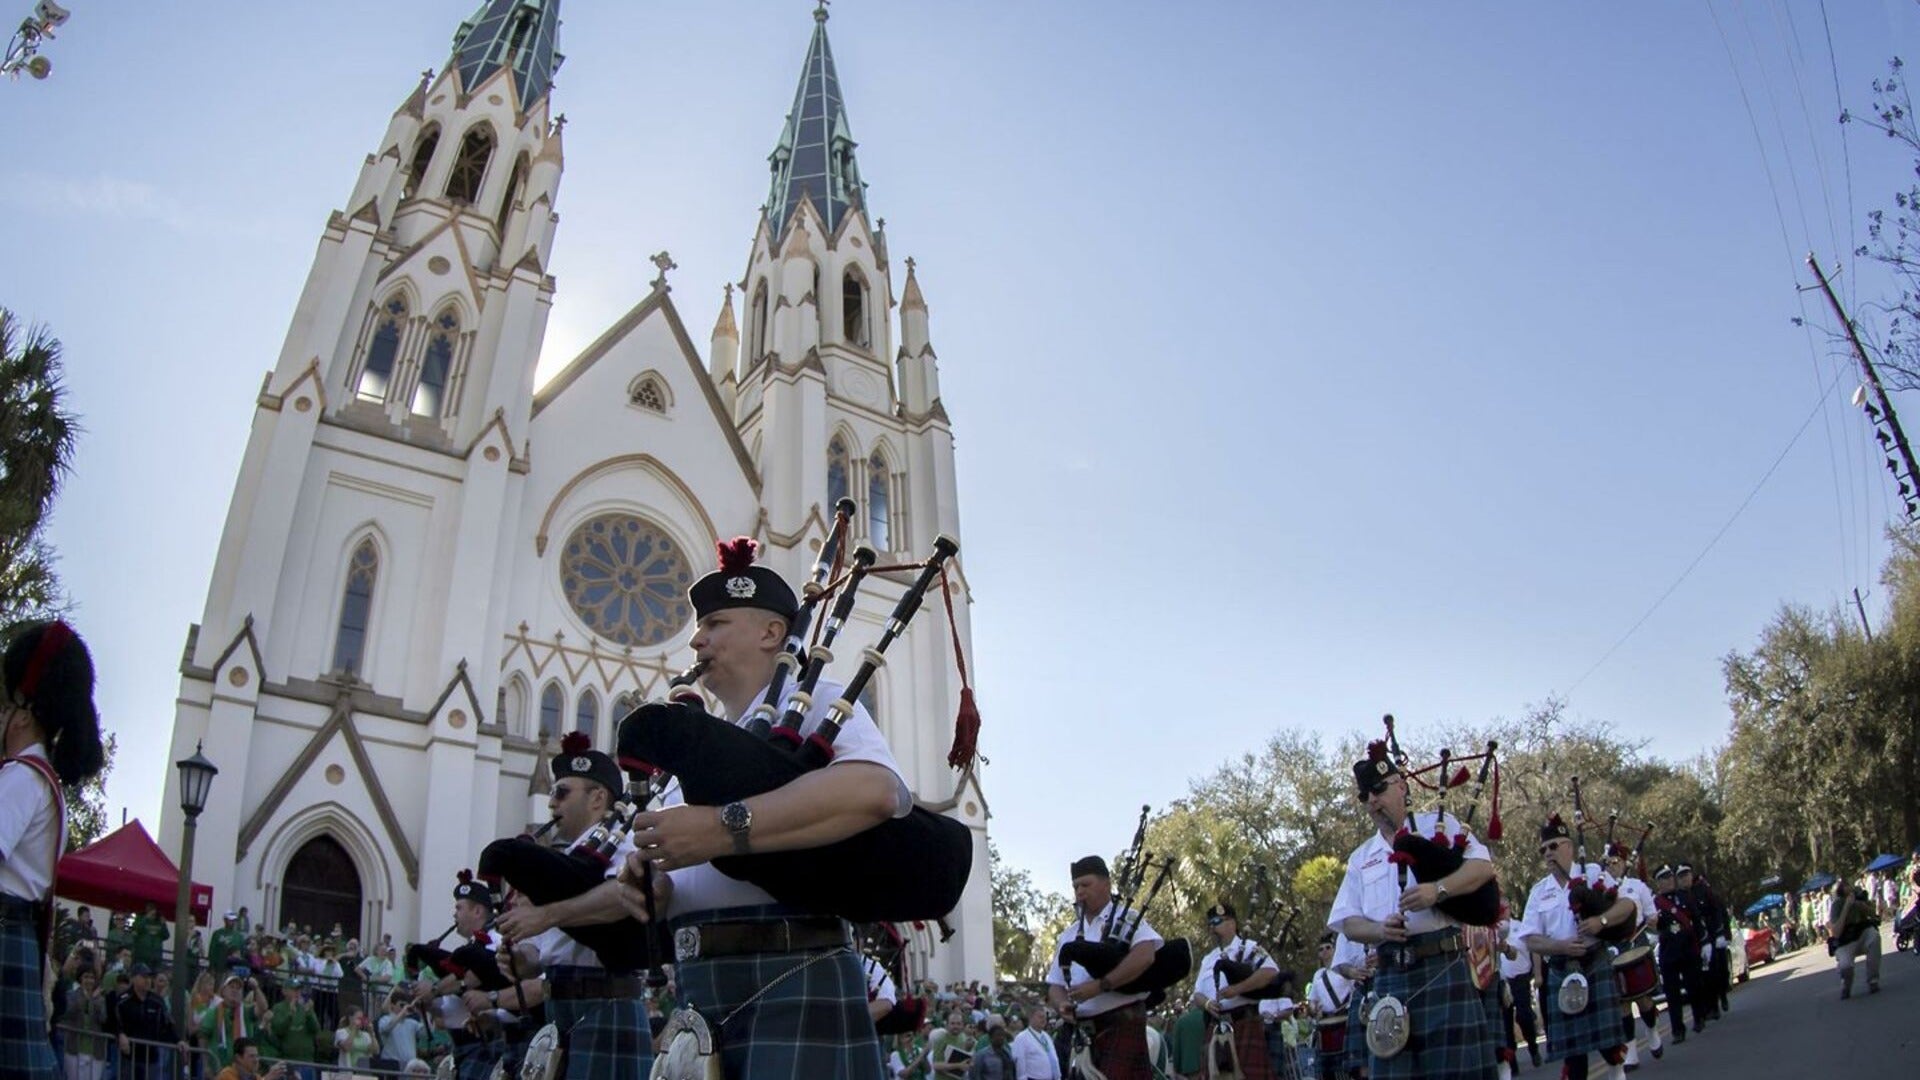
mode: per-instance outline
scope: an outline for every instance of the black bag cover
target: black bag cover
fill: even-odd
[[[498,877],[537,904],[547,904],[576,897],[599,885],[605,878],[604,866],[586,857],[559,851],[523,836],[493,841],[482,851],[477,872],[484,877]],[[605,924],[562,927],[569,936],[595,952],[608,972],[623,973],[652,969],[673,957],[663,921],[645,925],[629,917]]]
[[[1430,837],[1413,834],[1404,834],[1396,837],[1393,844],[1394,851],[1411,857],[1414,878],[1420,883],[1437,882],[1461,867],[1465,860],[1464,853],[1450,845],[1437,842]],[[1496,879],[1490,879],[1479,888],[1458,896],[1451,896],[1439,902],[1437,908],[1463,924],[1477,926],[1495,926],[1499,920],[1500,890]]]

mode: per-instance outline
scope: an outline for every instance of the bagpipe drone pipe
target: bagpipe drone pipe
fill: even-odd
[[[1390,860],[1401,867],[1403,888],[1407,872],[1419,883],[1438,882],[1464,865],[1468,833],[1481,794],[1491,774],[1493,781],[1487,840],[1498,841],[1501,835],[1497,742],[1489,741],[1484,752],[1455,760],[1448,749],[1442,749],[1437,764],[1409,771],[1406,756],[1398,744],[1392,715],[1384,716],[1388,745],[1407,779],[1410,799],[1415,784],[1436,792],[1432,831],[1424,834],[1417,826],[1418,810],[1411,805],[1394,842]],[[1449,896],[1436,903],[1437,909],[1467,926],[1493,926],[1499,921],[1500,893],[1498,882],[1492,878],[1469,892]],[[1449,789],[1467,784],[1466,763],[1473,761],[1480,761],[1478,777],[1459,829],[1450,836],[1446,830],[1446,800]],[[1427,773],[1437,773],[1437,783],[1420,779]]]
[[[916,1032],[925,1024],[929,1009],[929,1001],[924,997],[907,993],[910,985],[906,960],[906,940],[890,922],[875,922],[862,929],[861,940],[863,953],[886,968],[895,985],[896,999],[893,1009],[875,1022],[876,1033],[883,1036]]]
[[[1061,944],[1059,962],[1063,972],[1076,963],[1096,979],[1106,977],[1129,955],[1147,910],[1177,862],[1172,856],[1160,861],[1143,849],[1149,808],[1143,806],[1133,843],[1121,858],[1100,940],[1090,941],[1084,939],[1084,916],[1076,939]],[[1152,1002],[1163,1000],[1166,989],[1186,978],[1193,966],[1191,945],[1184,937],[1162,940],[1148,969],[1128,982],[1115,987],[1113,991],[1125,994],[1148,993]],[[1142,898],[1139,890],[1150,870],[1158,871]]]
[[[1573,776],[1571,782],[1575,819],[1576,857],[1568,888],[1568,904],[1578,919],[1597,918],[1607,913],[1619,900],[1617,886],[1608,885],[1604,880],[1589,880],[1586,872],[1589,868],[1586,844],[1586,832],[1590,824],[1586,816],[1579,776]],[[1603,928],[1598,935],[1600,940],[1617,945],[1632,939],[1638,932],[1638,919],[1629,918]]]
[[[780,701],[787,675],[801,663],[803,639],[813,607],[840,585],[821,586],[827,575],[817,567],[764,701],[745,727],[714,717],[690,701],[644,705],[619,722],[616,751],[623,768],[646,767],[677,777],[686,803],[717,806],[774,790],[832,761],[834,741],[875,672],[884,664],[884,652],[904,631],[937,578],[945,591],[944,563],[959,550],[956,542],[943,535],[893,610],[875,647],[864,650],[862,665],[811,736],[799,737],[834,636],[853,608],[854,590],[875,561],[870,548],[859,551],[822,640],[806,659],[806,676],[788,700],[777,726],[765,722]],[[944,916],[958,905],[973,865],[973,839],[965,824],[917,806],[907,813],[834,843],[809,849],[717,857],[711,864],[725,875],[756,885],[782,903],[859,922],[925,920]],[[961,727],[954,754],[971,745],[969,719],[976,730],[978,720],[963,679]],[[852,500],[842,500],[835,536],[843,531]]]
[[[1300,911],[1281,900],[1273,888],[1265,865],[1255,864],[1248,902],[1248,921],[1242,925],[1243,948],[1238,956],[1224,956],[1214,965],[1222,986],[1237,985],[1249,979],[1271,958],[1276,960],[1296,943],[1294,929]],[[1283,966],[1276,977],[1267,984],[1244,995],[1251,1000],[1277,999],[1290,996],[1290,986],[1297,974]],[[1258,943],[1263,940],[1271,943],[1271,954]]]

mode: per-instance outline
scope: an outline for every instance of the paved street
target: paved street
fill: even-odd
[[[1839,1001],[1839,983],[1823,945],[1807,947],[1777,962],[1754,970],[1749,980],[1733,989],[1731,1013],[1680,1047],[1669,1047],[1662,1061],[1645,1059],[1634,1080],[1754,1080],[1778,1077],[1843,1077],[1848,1080],[1909,1080],[1920,1075],[1920,1026],[1913,1023],[1920,1004],[1920,956],[1891,953],[1891,926],[1883,926],[1882,993],[1867,996],[1863,967],[1856,975],[1855,998]],[[1521,1076],[1553,1075],[1545,1070]]]

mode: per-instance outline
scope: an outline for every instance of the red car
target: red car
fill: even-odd
[[[1750,968],[1766,964],[1776,959],[1779,951],[1775,933],[1772,927],[1763,926],[1744,930],[1744,967]],[[1737,976],[1744,978],[1746,972],[1740,971]]]

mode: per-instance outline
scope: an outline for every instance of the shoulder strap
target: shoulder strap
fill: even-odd
[[[65,797],[63,787],[48,762],[41,758],[32,756],[10,756],[0,759],[0,767],[17,762],[26,764],[44,780],[52,793],[55,816],[56,841],[49,870],[49,892],[57,874],[57,867],[66,839]]]
[[[1344,1003],[1340,997],[1333,989],[1326,969],[1322,969],[1320,975],[1322,984],[1329,998],[1337,1008],[1344,1007]]]

